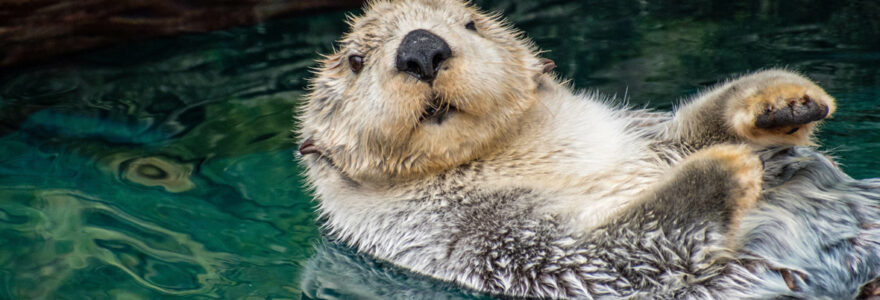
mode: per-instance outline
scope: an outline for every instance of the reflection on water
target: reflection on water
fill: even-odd
[[[336,245],[320,244],[311,203],[292,155],[291,114],[301,98],[316,53],[326,53],[345,28],[341,12],[276,21],[256,26],[149,41],[96,51],[48,65],[0,72],[0,246],[0,299],[90,299],[224,298],[376,297],[389,293],[447,299],[481,297],[391,270]],[[857,178],[880,177],[876,156],[880,138],[880,20],[880,7],[871,1],[836,3],[800,0],[776,1],[587,1],[579,3],[551,0],[531,1],[481,0],[482,6],[503,11],[542,46],[559,66],[556,70],[582,88],[590,87],[638,105],[669,109],[677,98],[693,93],[730,75],[770,66],[784,66],[802,71],[819,82],[840,101],[839,113],[819,134],[825,148],[840,157],[844,169]],[[358,279],[356,269],[382,275]],[[397,288],[384,294],[372,289],[378,285]]]
[[[6,72],[0,79],[0,242],[0,299],[83,299],[248,298],[300,298],[297,276],[317,234],[310,201],[293,160],[290,135],[292,111],[302,92],[307,69],[321,45],[342,30],[342,24],[326,26],[343,18],[341,13],[304,20],[286,20],[275,24],[160,40],[94,52],[56,65]],[[313,28],[302,34],[289,28]]]
[[[440,282],[394,267],[363,254],[359,254],[343,245],[329,241],[318,241],[315,247],[316,253],[307,261],[301,277],[301,286],[304,299],[464,299],[492,299],[489,296],[457,288],[449,283]]]
[[[193,295],[214,293],[215,286],[225,282],[218,269],[226,267],[222,262],[231,258],[230,254],[208,251],[203,245],[184,233],[172,231],[136,218],[110,206],[102,200],[70,191],[45,189],[37,190],[27,188],[6,190],[0,209],[4,223],[4,245],[15,245],[3,260],[5,267],[15,270],[15,284],[11,293],[18,297],[34,299],[52,298],[58,289],[71,288],[74,296],[79,283],[94,285],[101,282],[114,281],[118,278],[131,278],[132,283],[166,295]],[[118,293],[130,293],[124,288],[108,291],[112,295]],[[80,274],[89,274],[96,277],[84,281]]]

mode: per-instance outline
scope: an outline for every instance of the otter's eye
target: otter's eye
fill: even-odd
[[[351,69],[354,73],[359,73],[360,71],[363,67],[363,56],[359,55],[352,55],[348,57],[348,61]]]
[[[474,31],[477,31],[477,29],[474,21],[469,21],[465,26],[466,29]]]

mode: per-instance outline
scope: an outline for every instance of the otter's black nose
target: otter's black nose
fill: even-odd
[[[426,30],[419,29],[410,32],[405,36],[397,51],[396,63],[396,67],[399,71],[407,73],[423,81],[429,82],[434,79],[442,63],[451,56],[452,52],[447,43],[440,37]]]

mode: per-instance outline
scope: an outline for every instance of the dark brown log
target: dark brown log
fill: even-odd
[[[59,0],[0,0],[0,67],[4,67],[42,60],[62,54],[103,46],[152,37],[182,33],[211,31],[236,26],[258,23],[273,18],[324,10],[356,8],[362,4],[362,0]]]

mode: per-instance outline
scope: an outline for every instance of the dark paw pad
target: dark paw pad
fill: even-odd
[[[785,126],[800,125],[824,119],[829,114],[829,107],[818,103],[810,98],[806,97],[792,101],[787,101],[789,105],[779,108],[771,109],[758,116],[754,126],[765,129],[774,128]]]

